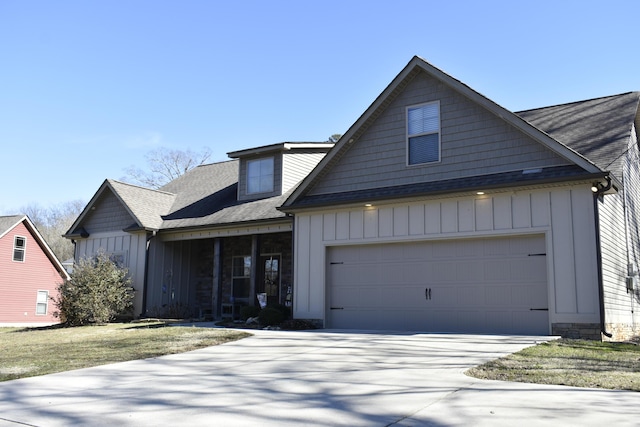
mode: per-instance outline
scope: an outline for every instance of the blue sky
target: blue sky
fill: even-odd
[[[508,109],[514,111],[639,90],[640,57],[637,52],[636,18],[640,13],[640,1],[541,0],[535,1],[369,1],[345,0],[299,1],[94,0],[70,1],[0,0],[0,156],[4,161],[0,171],[0,214],[18,213],[20,208],[34,203],[46,207],[78,199],[88,201],[106,178],[121,179],[129,165],[145,166],[144,154],[159,147],[197,150],[210,146],[214,161],[227,160],[226,152],[284,141],[324,141],[333,133],[344,133],[415,54]]]

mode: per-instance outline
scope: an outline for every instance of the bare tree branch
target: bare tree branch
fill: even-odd
[[[212,154],[210,148],[205,148],[198,152],[188,150],[184,151],[180,150],[172,150],[165,148],[161,148],[150,152],[145,156],[149,170],[144,170],[136,166],[131,166],[124,170],[130,179],[140,185],[151,188],[159,188],[165,184],[179,177],[195,167],[207,163]]]

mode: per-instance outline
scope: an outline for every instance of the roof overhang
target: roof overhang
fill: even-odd
[[[568,176],[548,176],[537,179],[531,179],[525,175],[523,179],[510,180],[510,182],[495,180],[495,175],[464,178],[449,180],[372,189],[322,195],[307,196],[302,198],[293,206],[277,208],[290,214],[311,210],[324,209],[328,207],[358,207],[369,204],[397,202],[401,200],[419,200],[449,197],[462,197],[469,196],[476,197],[480,194],[501,193],[513,191],[519,191],[579,184],[591,185],[611,179],[612,184],[607,193],[615,193],[622,186],[614,177],[605,172],[579,174]],[[513,176],[522,175],[522,170],[498,175]]]
[[[327,151],[333,147],[333,143],[294,142],[293,142],[285,142],[253,148],[235,151],[226,154],[231,158],[237,158],[267,154],[273,152],[279,152],[297,149]]]

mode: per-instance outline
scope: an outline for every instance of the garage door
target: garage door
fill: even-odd
[[[328,248],[327,283],[327,326],[333,328],[443,332],[549,334],[545,238],[541,235],[501,238],[493,238],[332,247]]]

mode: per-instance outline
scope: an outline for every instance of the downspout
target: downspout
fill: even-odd
[[[157,232],[155,230],[150,233],[148,233],[146,238],[145,257],[143,285],[142,311],[140,317],[146,316],[147,308],[147,301],[148,281],[149,259],[150,245],[150,241],[156,236]]]
[[[605,322],[604,288],[602,262],[602,255],[600,233],[600,219],[598,201],[602,194],[611,188],[612,183],[610,177],[606,176],[607,185],[603,187],[599,185],[597,187],[597,191],[593,193],[595,225],[596,251],[597,261],[598,287],[599,293],[600,325],[601,333],[610,339],[613,335],[606,331]]]

